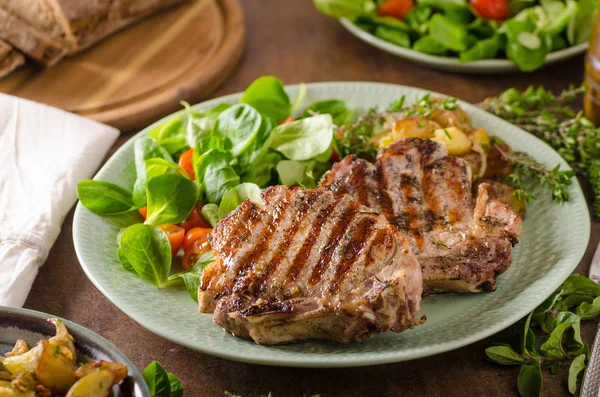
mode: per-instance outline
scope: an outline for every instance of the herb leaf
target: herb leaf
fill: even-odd
[[[517,381],[517,385],[520,396],[525,397],[539,397],[541,393],[542,379],[542,374],[539,360],[534,359],[532,364],[523,365],[520,370]]]
[[[147,201],[146,192],[146,166],[145,161],[151,158],[161,158],[172,163],[173,161],[170,155],[165,149],[158,145],[154,139],[147,136],[145,136],[136,140],[134,144],[134,156],[137,175],[133,190],[133,201],[138,208],[145,206]]]
[[[585,362],[586,358],[586,354],[581,354],[574,359],[569,368],[567,379],[567,383],[568,389],[571,394],[575,394],[577,387],[578,379],[581,373],[582,374],[586,367],[586,363]]]
[[[171,380],[165,370],[157,361],[153,361],[143,372],[142,375],[148,386],[150,393],[153,397],[171,397]]]
[[[486,356],[492,361],[502,365],[516,365],[521,364],[525,362],[524,358],[518,353],[513,350],[510,346],[502,345],[497,346],[493,346],[486,349],[485,352]]]
[[[326,151],[330,147],[333,137],[333,123],[331,115],[327,114],[324,114],[298,120],[291,123],[276,127],[272,132],[271,148],[283,154],[287,159],[300,161],[308,160]]]
[[[156,176],[148,180],[147,184],[148,206],[147,217],[145,223],[149,225],[176,224],[186,219],[193,209],[199,196],[199,189],[196,183],[185,177],[175,173],[168,173]]]
[[[245,91],[240,102],[251,106],[263,115],[272,119],[278,124],[289,116],[291,111],[291,107],[290,100],[284,89],[282,82],[274,76],[262,76],[255,80]]]

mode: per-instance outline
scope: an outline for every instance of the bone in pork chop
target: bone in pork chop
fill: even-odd
[[[293,187],[275,186],[263,191],[264,206],[247,200],[216,225],[209,239],[217,260],[204,268],[199,289],[200,312],[214,313],[213,321],[235,335],[264,344],[287,343],[309,338],[330,339],[344,343],[364,340],[378,333],[390,330],[398,332],[417,325],[422,291],[421,269],[405,237],[383,217],[357,202],[349,195],[336,195],[324,189],[305,190]]]
[[[320,186],[339,194],[349,194],[365,205],[382,214],[402,232],[406,234],[422,268],[425,292],[470,292],[491,291],[495,289],[495,276],[504,272],[512,263],[512,246],[517,243],[521,228],[521,218],[513,212],[509,206],[489,197],[487,183],[480,183],[476,202],[471,195],[471,169],[464,160],[448,155],[445,145],[429,140],[412,138],[399,141],[380,151],[374,164],[354,156],[348,156],[338,163],[323,177]]]

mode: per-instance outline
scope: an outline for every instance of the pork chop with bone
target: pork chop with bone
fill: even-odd
[[[479,184],[476,201],[472,197],[471,169],[464,160],[447,154],[446,146],[431,140],[416,138],[408,138],[397,142],[380,151],[374,163],[352,156],[346,157],[323,176],[320,186],[340,195],[350,194],[361,203],[382,214],[407,237],[422,269],[425,292],[470,292],[493,291],[496,286],[495,277],[505,271],[512,263],[512,248],[518,242],[522,220],[509,206],[489,197],[487,183]]]
[[[217,260],[204,268],[199,289],[199,310],[204,313],[214,313],[212,321],[235,335],[263,344],[287,343],[310,338],[329,339],[341,342],[360,342],[378,333],[390,330],[398,332],[419,324],[418,315],[422,291],[421,269],[405,237],[382,216],[357,202],[350,195],[336,195],[324,189],[305,190],[296,187],[276,186],[265,190],[262,195],[264,206],[247,200],[217,224],[209,238]]]

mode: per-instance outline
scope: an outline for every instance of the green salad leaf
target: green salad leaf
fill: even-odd
[[[307,107],[302,116],[304,118],[306,118],[316,114],[327,114],[331,115],[334,124],[338,126],[344,125],[352,121],[356,112],[349,108],[346,102],[341,100],[325,100],[323,101],[319,101],[312,104]]]
[[[158,362],[154,361],[143,371],[142,375],[148,387],[152,397],[172,397],[171,379],[176,377],[170,378],[166,371]]]
[[[187,117],[185,137],[186,135],[186,141],[189,147],[194,148],[198,145],[199,141],[204,138],[211,135],[218,116],[224,111],[228,109],[231,105],[227,103],[222,103],[216,106],[207,112],[201,113],[195,111],[185,102]]]
[[[232,144],[231,155],[236,157],[241,153],[248,148],[260,130],[262,123],[262,118],[259,112],[251,106],[244,104],[239,104],[231,107],[224,111],[217,117],[214,127],[215,133],[229,139]]]
[[[169,162],[173,162],[171,155],[152,138],[145,136],[136,140],[134,144],[134,156],[137,175],[137,178],[134,184],[132,197],[135,204],[138,208],[145,206],[147,201],[146,192],[146,166],[145,161],[152,158],[161,158]]]
[[[176,173],[167,173],[155,176],[148,180],[147,185],[148,206],[147,213],[146,224],[150,225],[177,224],[186,219],[193,209],[199,197],[199,189],[197,184],[189,179]]]
[[[118,241],[120,249],[126,264],[132,268],[141,278],[161,288],[166,284],[172,261],[171,250],[168,238],[165,232],[153,226],[141,224],[134,224],[125,229],[119,237]]]
[[[84,180],[77,185],[77,195],[83,206],[96,215],[105,216],[117,215],[137,209],[132,198],[132,193],[115,184],[109,182],[94,180]]]
[[[524,365],[521,368],[517,380],[517,385],[519,393],[522,397],[539,397],[541,393],[542,381],[542,374],[539,360],[534,359],[532,364]]]
[[[173,274],[169,278],[170,281],[175,281],[179,280],[183,281],[186,290],[190,296],[194,301],[198,302],[198,290],[200,282],[200,278],[203,270],[206,266],[215,260],[213,253],[210,251],[199,257],[195,265],[189,270]]]
[[[183,397],[183,387],[181,381],[171,373],[168,373],[168,377],[170,382],[171,397]]]
[[[373,2],[362,0],[313,0],[314,6],[322,13],[331,17],[338,18],[347,18],[352,19],[362,14],[369,9],[375,8]]]
[[[218,209],[219,208],[217,204],[211,203],[207,203],[209,204],[206,204],[202,207],[201,212],[204,218],[210,223],[211,227],[213,227],[219,222]]]
[[[586,367],[585,361],[586,361],[586,354],[581,354],[574,359],[569,368],[567,379],[568,390],[571,394],[575,394],[577,387],[579,377],[582,375]]]
[[[262,76],[255,80],[245,91],[240,101],[243,104],[249,105],[263,115],[272,119],[275,123],[279,123],[290,116],[291,108],[290,100],[284,89],[283,84],[280,80],[272,76]]]
[[[429,30],[431,37],[449,49],[460,52],[466,50],[468,47],[468,32],[465,25],[457,24],[441,14],[434,14],[430,21]]]
[[[333,123],[331,115],[324,114],[298,120],[288,124],[277,126],[272,133],[271,148],[281,153],[288,159],[301,161],[310,159],[326,151],[331,144],[333,137]]]
[[[246,200],[250,200],[260,205],[263,204],[260,187],[252,183],[243,183],[231,188],[225,193],[220,203],[218,210],[218,215],[219,219],[223,218],[232,211],[240,204]]]
[[[575,45],[580,44],[586,41],[590,38],[596,16],[598,12],[599,2],[596,0],[579,0],[579,11],[570,19],[567,29],[567,37],[570,45]]]

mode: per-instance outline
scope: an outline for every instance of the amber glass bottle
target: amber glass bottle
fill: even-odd
[[[585,83],[587,87],[587,92],[584,98],[584,112],[587,118],[593,121],[596,125],[600,125],[600,11],[596,17],[593,30],[590,38],[588,50],[585,60]]]

